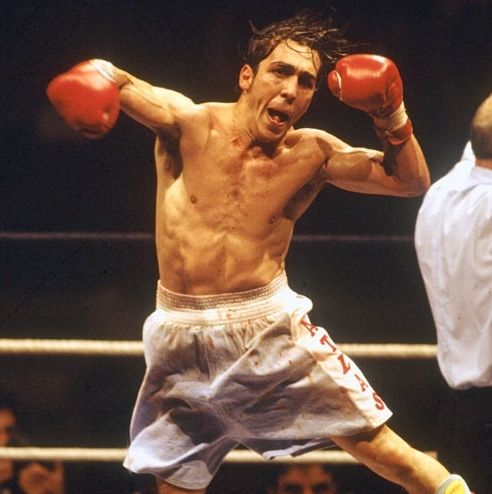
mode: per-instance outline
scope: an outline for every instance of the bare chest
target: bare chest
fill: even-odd
[[[208,145],[185,172],[189,171],[190,184],[210,190],[220,190],[236,197],[253,200],[268,200],[274,202],[280,202],[285,201],[294,194],[312,177],[314,170],[313,161],[308,154],[294,148],[279,147],[271,154],[257,148],[245,148],[233,140],[226,141],[211,138]]]

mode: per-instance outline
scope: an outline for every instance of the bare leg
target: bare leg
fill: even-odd
[[[205,494],[205,489],[195,490],[189,490],[180,488],[158,479],[156,480],[157,486],[157,490],[158,494]]]
[[[382,477],[403,487],[411,494],[435,494],[437,488],[450,473],[436,460],[428,455],[413,448],[385,425],[373,431],[352,436],[336,437],[330,437],[335,443]]]

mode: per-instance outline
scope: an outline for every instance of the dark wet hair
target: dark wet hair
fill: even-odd
[[[333,26],[333,19],[328,16],[322,16],[311,11],[304,10],[287,19],[274,22],[261,29],[256,28],[250,20],[252,32],[243,61],[256,71],[260,62],[264,59],[282,42],[290,39],[315,51],[320,55],[321,66],[318,72],[318,81],[338,59],[346,54],[349,47],[349,43],[342,33],[341,29]]]
[[[477,110],[472,120],[470,127],[470,140],[474,154],[477,159],[492,159],[492,93],[488,98],[484,100]]]

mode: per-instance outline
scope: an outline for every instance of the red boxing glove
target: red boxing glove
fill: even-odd
[[[403,102],[403,85],[397,66],[389,59],[381,56],[369,54],[355,54],[342,57],[336,64],[335,69],[328,74],[327,82],[330,90],[337,98],[352,107],[369,113],[373,118],[378,136],[383,139],[387,139],[391,144],[400,144],[406,141],[412,134],[412,126],[405,109]]]
[[[79,63],[66,72],[59,75],[50,82],[47,88],[47,95],[56,110],[69,126],[86,137],[94,139],[101,138],[112,129],[119,115],[119,88],[114,78],[112,64],[103,60],[94,59]]]

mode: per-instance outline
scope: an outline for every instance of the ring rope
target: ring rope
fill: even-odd
[[[60,448],[24,447],[0,447],[0,460],[25,461],[52,461],[75,462],[122,462],[126,453],[126,449],[120,448]],[[224,461],[226,463],[254,464],[263,463],[318,463],[341,464],[359,464],[361,463],[345,451],[330,451],[324,450],[314,451],[295,457],[285,456],[276,458],[272,460],[267,460],[256,452],[249,450],[236,449],[227,454]],[[429,450],[428,455],[436,457],[436,452]]]
[[[66,339],[0,339],[0,354],[61,355],[106,356],[143,356],[143,345],[142,341],[94,340]],[[429,344],[397,344],[393,343],[383,344],[370,344],[349,343],[345,344],[339,344],[339,348],[349,356],[358,358],[399,359],[432,359],[436,357],[436,346]]]
[[[69,355],[100,356],[143,356],[143,345],[142,341],[92,340],[68,339],[0,339],[0,354],[6,354]]]
[[[153,233],[143,232],[16,232],[0,231],[0,241],[94,241],[115,242],[127,241],[154,242],[155,237]],[[321,234],[317,235],[303,234],[297,234],[293,236],[293,243],[308,243],[355,242],[413,242],[413,236],[409,235],[379,235]]]

